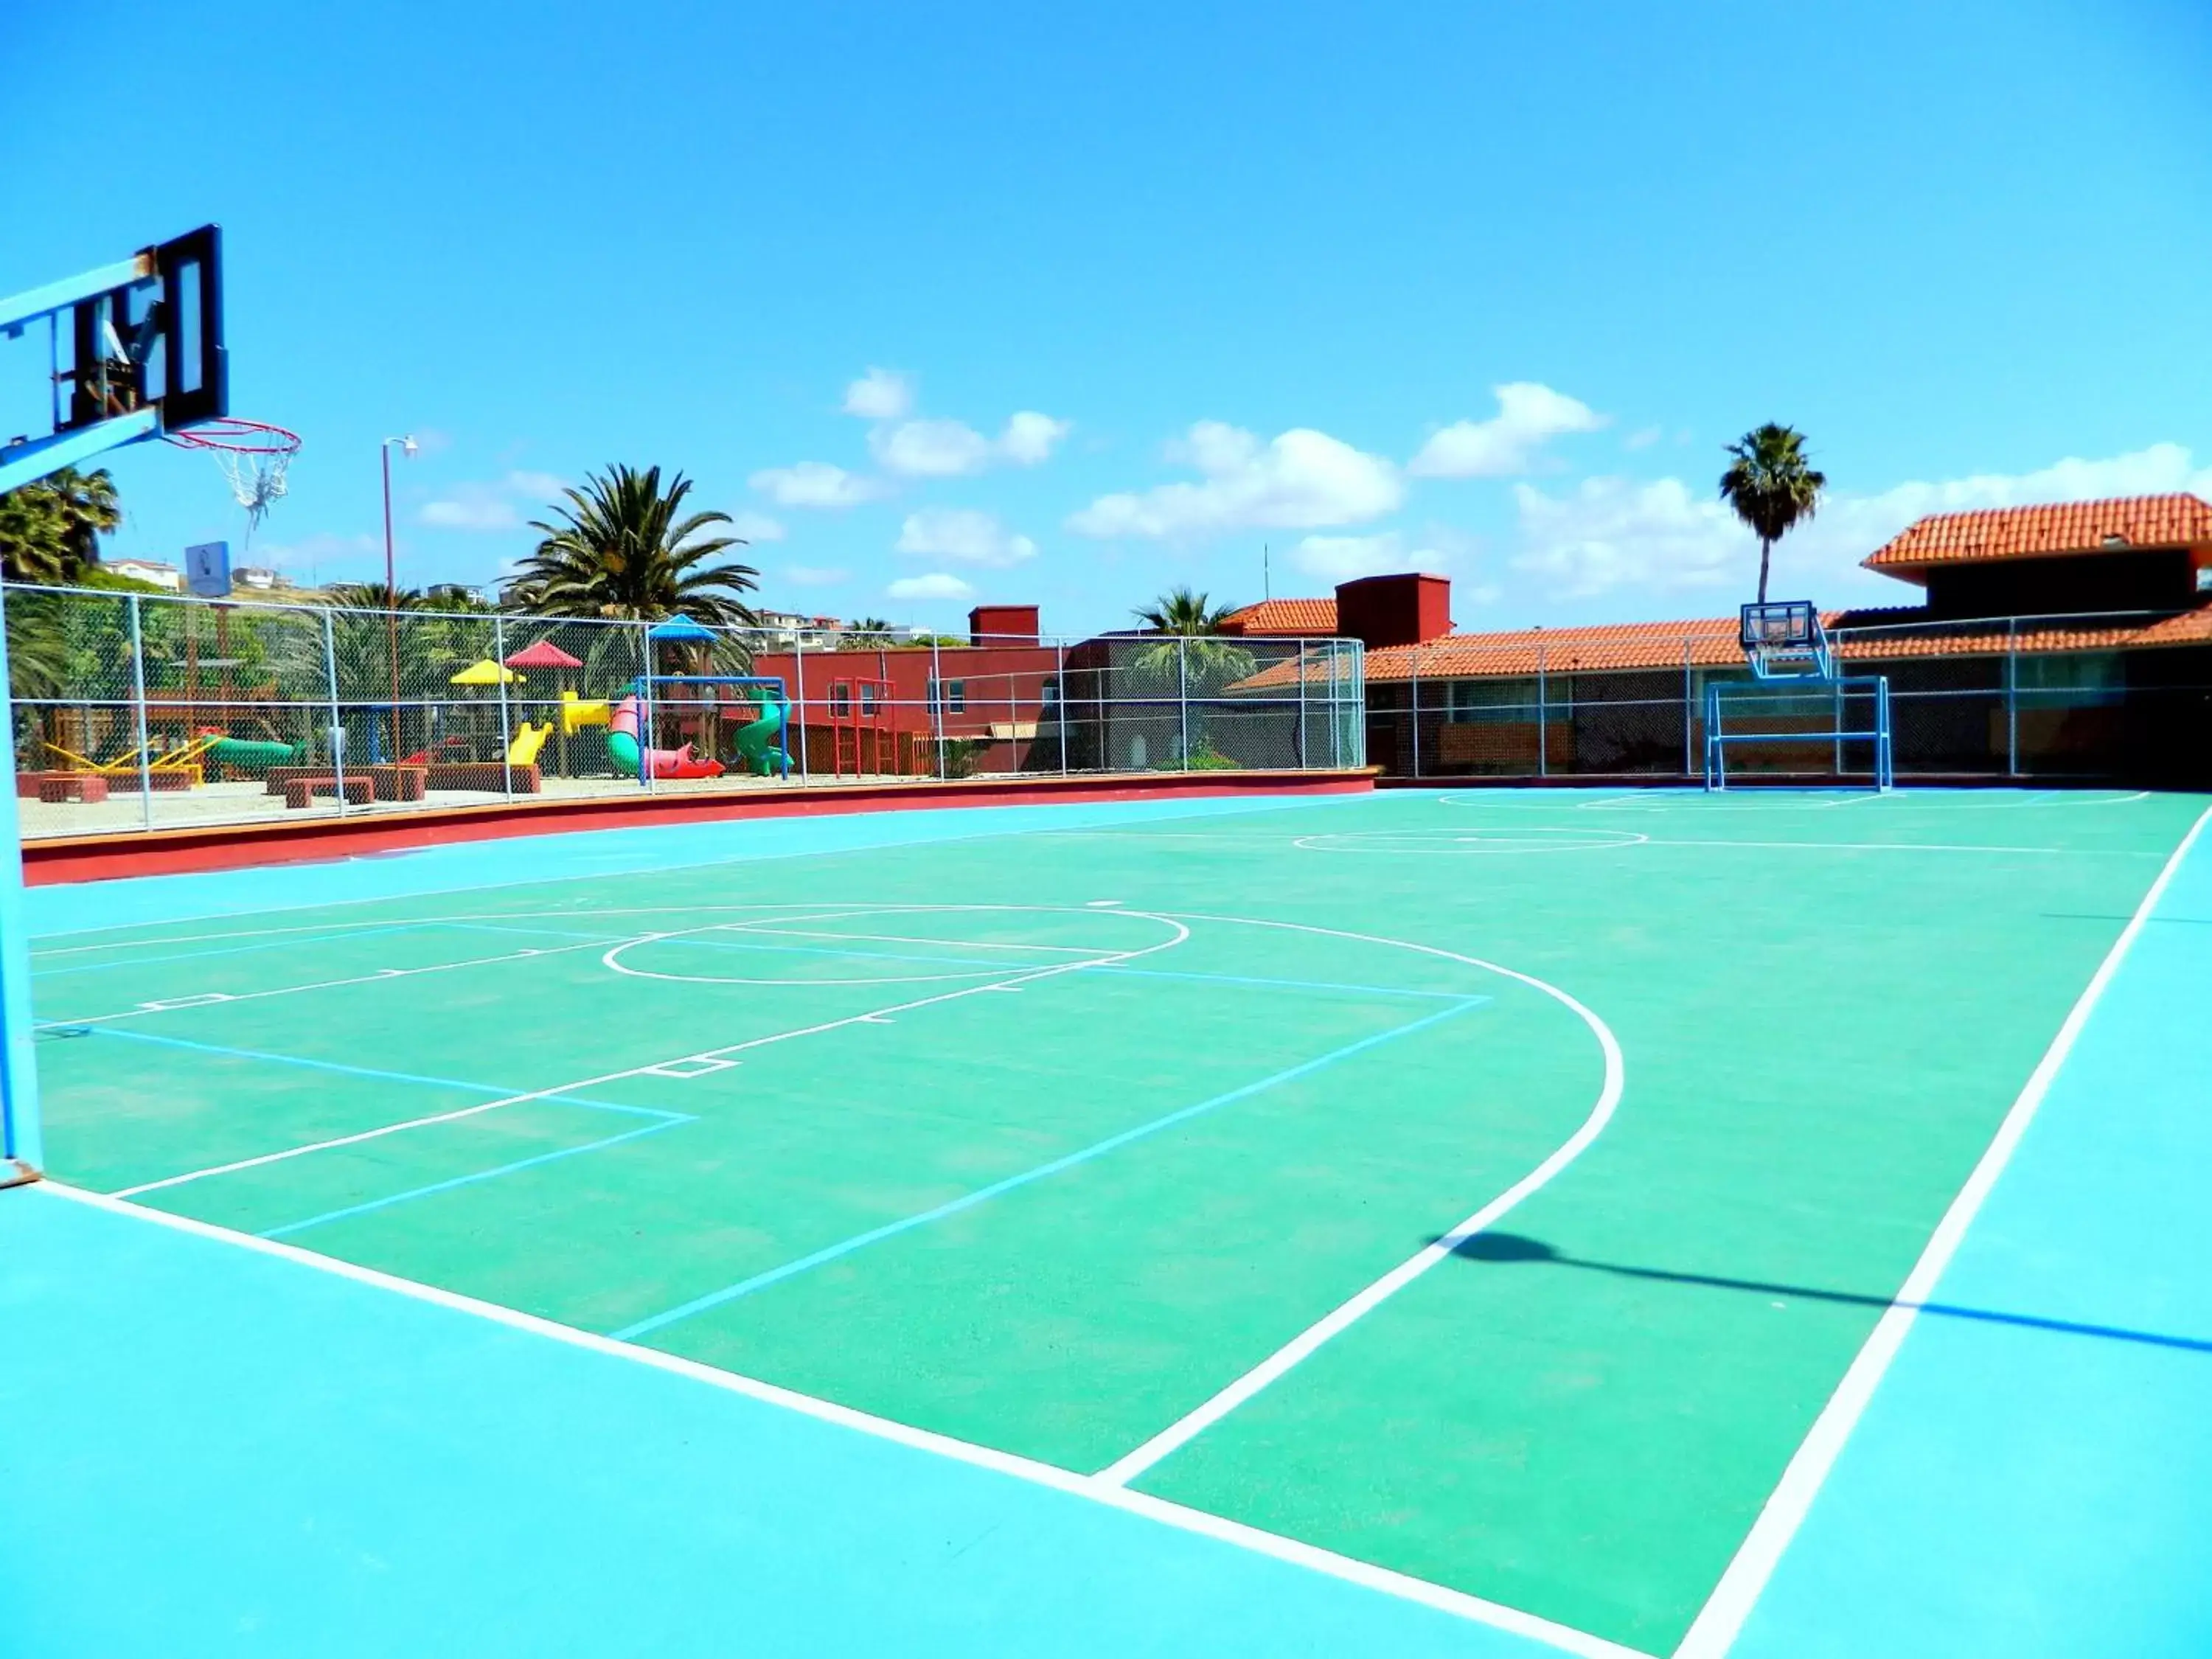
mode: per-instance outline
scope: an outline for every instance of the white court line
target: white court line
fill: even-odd
[[[1567,1168],[1596,1139],[1613,1116],[1625,1085],[1625,1065],[1617,1039],[1601,1018],[1571,994],[1532,975],[1437,947],[1316,927],[1245,920],[1248,925],[1281,927],[1360,942],[1391,944],[1480,966],[1533,988],[1562,1004],[1578,1017],[1595,1037],[1604,1059],[1604,1079],[1595,1103],[1576,1132],[1534,1170],[1444,1235],[1315,1322],[1272,1355],[1098,1474],[1099,1481],[1121,1487],[1273,1383],[1334,1337],[1455,1252],[1459,1244],[1486,1229]],[[1191,921],[1228,921],[1232,919],[1181,913]]]
[[[2014,845],[1964,844],[1905,842],[1735,840],[1721,838],[1653,838],[1647,844],[1662,847],[1735,848],[1798,850],[1949,853],[2071,856],[2154,857],[2156,853],[2120,848],[2081,848]]]
[[[1807,1435],[1718,1583],[1675,1651],[1674,1659],[1720,1659],[1732,1645],[1909,1332],[1920,1304],[1934,1298],[1940,1279],[2035,1115],[2107,987],[2212,815],[2207,807],[2175,848],[2071,1009],[1984,1153],[1937,1225],[1922,1254]]]
[[[45,1030],[89,1026],[160,1012],[207,1006],[215,1001],[232,1004],[372,983],[385,983],[396,979],[547,956],[605,945],[605,941],[595,939],[577,945],[543,947],[404,969],[384,969],[343,978],[258,991],[226,994],[212,994],[188,1000],[143,1004],[130,1009],[107,1014],[40,1021],[33,1029]]]
[[[1505,1606],[1210,1514],[1117,1487],[1062,1468],[911,1426],[658,1350],[645,1348],[301,1249],[47,1180],[27,1190],[224,1243],[612,1358],[647,1367],[913,1449],[1021,1480],[1551,1646],[1579,1659],[1654,1659],[1645,1653]]]
[[[626,936],[614,933],[565,945],[530,947],[494,956],[429,964],[412,969],[381,969],[348,977],[235,994],[208,993],[191,998],[139,1004],[133,1008],[108,1014],[40,1021],[33,1029],[43,1030],[94,1025],[145,1014],[225,1002],[234,1003],[371,983],[476,966],[495,965],[623,942]],[[754,909],[757,906],[655,908],[595,913],[600,915],[661,915],[674,911],[690,915],[715,908]],[[487,920],[477,916],[426,918],[409,925],[421,927],[462,926]],[[845,908],[816,917],[799,917],[793,920],[834,920],[845,915],[872,914],[872,909]],[[562,935],[544,930],[510,928],[501,930],[556,938]],[[631,943],[657,935],[627,935]],[[724,924],[733,930],[744,924]],[[272,933],[298,930],[276,929]],[[550,913],[567,917],[568,912]]]
[[[845,943],[897,943],[938,946],[941,948],[1032,951],[1091,955],[1098,955],[1098,947],[982,941],[911,936],[811,931],[769,926],[765,923],[735,923],[720,925],[724,931],[738,931],[771,936],[834,940]]]
[[[261,1167],[320,1152],[359,1144],[417,1128],[467,1119],[495,1110],[646,1074],[661,1066],[720,1059],[747,1051],[861,1023],[885,1023],[886,1017],[994,990],[1014,987],[1096,965],[1099,960],[1127,961],[1179,945],[1188,937],[1188,929],[1171,919],[1146,912],[1120,912],[1163,922],[1174,930],[1170,937],[1154,945],[1106,957],[1029,969],[992,985],[971,986],[814,1024],[641,1064],[483,1103],[211,1166],[117,1190],[110,1197],[126,1199],[207,1178]],[[936,908],[994,910],[1029,907],[970,906]]]

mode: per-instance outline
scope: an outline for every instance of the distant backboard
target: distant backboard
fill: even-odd
[[[1826,677],[1833,672],[1828,643],[1816,606],[1811,601],[1773,601],[1742,605],[1740,614],[1740,641],[1755,676],[1760,678],[1779,678]]]
[[[185,430],[228,414],[228,380],[223,324],[221,232],[209,225],[141,251],[124,260],[0,301],[0,337],[16,339],[43,323],[49,337],[52,380],[51,434],[0,443],[0,491],[125,444]]]
[[[185,570],[187,590],[198,597],[214,599],[228,597],[233,586],[228,543],[220,541],[189,546],[185,549]]]

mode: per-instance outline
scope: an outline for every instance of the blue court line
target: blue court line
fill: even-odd
[[[538,1155],[328,1212],[262,1231],[258,1237],[273,1239],[286,1237],[325,1224],[378,1211],[404,1202],[490,1180],[586,1152],[601,1150],[696,1121],[687,1115],[665,1114],[665,1121],[585,1144]]]
[[[1419,1019],[1352,1042],[1267,1077],[1164,1115],[932,1208],[872,1229],[612,1332],[613,1339],[628,1341],[795,1276],[890,1237],[954,1215],[1007,1193],[1079,1165],[1168,1128],[1312,1073],[1382,1044],[1420,1031],[1481,1005],[1485,999],[1471,999]]]
[[[223,1056],[285,1065],[375,1080],[430,1086],[495,1097],[532,1092],[503,1086],[354,1066],[343,1063],[203,1042],[182,1038],[109,1027],[83,1028],[88,1035]],[[534,1097],[529,1103],[567,1104],[628,1115],[689,1121],[684,1115],[664,1112],[653,1109],[598,1101],[558,1092]]]
[[[1109,961],[1073,963],[1006,962],[993,963],[967,958],[766,944],[745,944],[685,936],[655,939],[650,943],[760,952],[781,952],[927,964],[945,964],[984,970],[1002,967],[1011,974],[1058,968],[1066,971],[1103,971],[1123,975],[1251,987],[1401,996],[1455,1001],[1469,1000],[1463,993],[1350,983],[1130,968]],[[443,924],[477,930],[596,940],[601,935],[577,933],[565,930],[526,928],[472,922]],[[622,942],[623,935],[606,939],[610,945]],[[834,986],[841,981],[823,981],[807,983]]]
[[[157,957],[131,956],[117,960],[76,967],[40,969],[33,963],[33,981],[134,967],[209,958],[298,945],[380,937],[416,930],[424,924],[415,922],[400,922],[386,925],[264,940],[255,944],[222,947]],[[124,950],[131,948],[125,944],[106,948]]]

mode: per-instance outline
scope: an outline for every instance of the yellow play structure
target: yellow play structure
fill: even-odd
[[[563,690],[561,694],[560,726],[562,737],[571,736],[587,727],[607,727],[611,719],[611,705],[606,700],[582,700],[572,690]]]
[[[144,768],[148,772],[161,775],[182,775],[188,787],[198,787],[204,781],[202,760],[221,738],[221,733],[205,734],[177,749],[163,752],[154,751],[151,738],[146,744],[134,746],[120,757],[106,762],[97,762],[48,740],[44,746],[52,754],[68,763],[69,769],[112,778],[137,777],[141,769],[141,750],[145,750]]]
[[[506,760],[509,765],[521,766],[533,763],[544,744],[554,730],[552,722],[549,721],[534,726],[526,721],[520,725],[507,752]]]

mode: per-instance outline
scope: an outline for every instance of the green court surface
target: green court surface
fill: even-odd
[[[2118,793],[1617,795],[1465,790],[532,883],[525,841],[502,886],[48,939],[35,954],[49,1165],[64,1181],[720,1367],[893,1421],[1149,1493],[1655,1654],[1670,1650],[1714,1589],[1790,1460],[2202,801]]]

